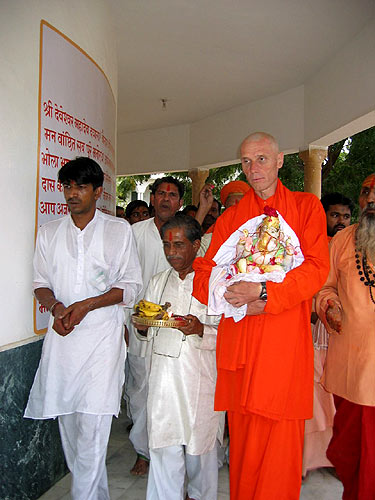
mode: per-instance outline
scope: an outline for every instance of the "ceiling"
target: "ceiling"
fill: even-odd
[[[143,0],[108,0],[115,22],[119,70],[118,79],[118,134],[195,122],[216,113],[296,87],[304,83],[337,52],[359,33],[374,14],[374,0]],[[162,109],[161,99],[167,99],[166,109]]]

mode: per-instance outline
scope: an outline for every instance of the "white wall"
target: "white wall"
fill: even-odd
[[[180,126],[162,128],[123,134],[118,136],[118,152],[117,175],[134,174],[143,174],[151,172],[162,172],[185,171],[189,169],[190,134],[188,125],[178,125]]]
[[[277,137],[284,151],[298,151],[298,145],[303,142],[304,108],[304,90],[302,86],[271,97],[229,110],[188,125],[178,126],[123,134],[118,137],[118,174],[183,171],[196,167],[205,166],[222,165],[237,161],[240,142],[250,133],[257,130],[265,130]]]
[[[305,84],[305,145],[312,144],[327,146],[350,135],[358,132],[375,124],[373,113],[375,106],[375,19],[372,19],[361,33],[356,37],[310,79]]]
[[[0,152],[1,183],[0,187],[1,241],[0,245],[1,275],[0,299],[1,309],[0,347],[5,348],[35,337],[33,333],[31,285],[35,219],[35,199],[37,164],[39,57],[40,20],[44,19],[68,36],[92,57],[107,75],[117,101],[117,69],[116,48],[110,16],[104,0],[40,0],[34,3],[27,0],[1,1],[0,14]]]
[[[296,146],[303,140],[304,102],[304,94],[303,87],[298,87],[276,95],[226,111],[192,124],[190,134],[191,142],[190,167],[197,167],[205,165],[229,163],[239,158],[238,148],[245,137],[254,131],[265,131],[273,135],[278,139],[280,147],[283,151],[295,150]]]
[[[278,139],[281,148],[287,153],[305,149],[310,145],[327,146],[350,135],[375,125],[374,115],[375,109],[374,89],[375,75],[375,19],[371,19],[365,28],[307,81],[303,85],[268,98],[231,109],[183,127],[183,135],[180,127],[123,134],[119,138],[119,173],[123,174],[179,170],[186,170],[190,168],[222,165],[237,161],[239,144],[248,133],[258,130],[268,131]],[[187,147],[187,137],[189,137],[189,147]]]

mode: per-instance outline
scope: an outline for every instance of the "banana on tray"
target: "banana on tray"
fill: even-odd
[[[168,320],[169,316],[167,310],[171,305],[168,301],[163,305],[159,305],[149,301],[142,299],[135,305],[134,310],[137,316],[141,317],[145,317],[156,320]]]

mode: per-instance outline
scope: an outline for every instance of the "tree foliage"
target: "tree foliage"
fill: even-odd
[[[117,205],[123,205],[131,193],[131,192],[135,191],[137,183],[141,183],[140,184],[149,179],[150,175],[135,175],[133,176],[129,176],[117,177],[116,182],[116,191]]]
[[[370,174],[375,172],[375,126],[350,137],[347,146],[342,149],[333,167],[322,181],[322,195],[335,190],[352,199],[356,206],[354,217],[358,215],[358,198],[363,180]]]
[[[335,143],[328,148],[328,157],[322,168],[322,195],[330,192],[337,191],[357,202],[363,180],[371,173],[375,172],[375,126],[349,138]],[[284,185],[293,191],[304,191],[304,165],[298,154],[285,155],[284,164],[280,171],[279,176]],[[234,180],[246,180],[241,168],[241,164],[235,164],[211,169],[206,182],[214,184],[214,196],[219,200],[221,188],[228,182]],[[148,179],[150,175],[138,175],[134,176],[122,177],[117,180],[117,197],[121,204],[135,188],[137,183],[141,183]],[[192,184],[187,172],[178,172],[171,174],[185,184],[184,205],[191,204],[192,196]],[[356,208],[355,217],[358,209]]]

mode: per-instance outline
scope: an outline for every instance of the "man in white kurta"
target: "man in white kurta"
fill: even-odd
[[[187,216],[176,216],[163,226],[162,235],[166,256],[172,268],[158,274],[152,278],[145,294],[146,299],[159,304],[171,303],[170,311],[186,318],[190,324],[180,330],[169,328],[149,328],[146,340],[152,340],[152,357],[147,406],[147,421],[151,459],[147,493],[147,500],[177,500],[185,498],[184,493],[185,470],[188,477],[187,490],[188,498],[199,500],[216,500],[218,468],[217,457],[217,441],[222,439],[224,414],[214,411],[214,398],[216,375],[216,329],[220,317],[207,315],[207,308],[192,297],[193,278],[192,263],[199,248],[200,228],[198,222]],[[188,233],[185,224],[189,224],[196,230]]]
[[[34,274],[33,287],[38,301],[52,312],[44,342],[41,359],[30,394],[24,417],[38,419],[58,418],[61,437],[67,465],[72,473],[72,498],[82,500],[109,499],[105,460],[112,416],[119,413],[125,355],[123,331],[123,304],[132,305],[142,285],[140,267],[130,225],[124,220],[106,215],[95,209],[95,203],[101,193],[102,178],[100,166],[88,158],[80,158],[67,163],[59,172],[59,179],[64,187],[64,194],[71,214],[43,225],[38,232],[34,261]]]
[[[170,267],[165,257],[159,231],[161,226],[178,211],[182,204],[183,186],[180,182],[172,177],[166,177],[156,180],[152,189],[151,201],[155,210],[155,217],[132,225],[142,271],[142,278],[144,286],[138,298],[143,298],[144,291],[153,275]],[[129,334],[128,359],[127,357],[128,372],[125,390],[125,395],[128,402],[129,411],[133,424],[129,437],[137,453],[137,460],[131,471],[134,475],[144,475],[148,469],[149,452],[148,443],[146,411],[151,354],[150,344],[138,340],[133,326],[128,319],[132,311],[128,310],[127,314],[128,318],[127,323]]]

